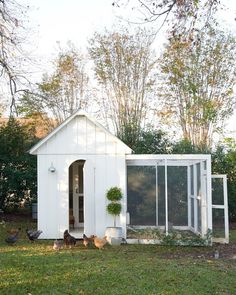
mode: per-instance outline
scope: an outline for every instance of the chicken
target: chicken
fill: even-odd
[[[94,241],[94,245],[100,250],[103,249],[104,245],[107,243],[107,239],[106,235],[104,238],[99,238],[96,236],[94,236],[93,241]]]
[[[17,228],[12,228],[6,231],[11,235],[14,235],[22,230],[20,229],[22,228],[15,229]]]
[[[65,245],[70,247],[71,249],[71,247],[76,245],[76,238],[69,234],[68,230],[65,230],[64,233],[64,243]]]
[[[84,233],[83,235],[83,243],[85,247],[87,247],[91,244],[92,244],[94,237],[94,235],[92,235],[89,237],[87,237]]]
[[[32,230],[30,230],[26,229],[26,233],[30,241],[34,242],[34,241],[38,239],[38,238],[42,232],[41,230],[36,230],[38,231]]]
[[[5,242],[10,245],[12,245],[16,243],[19,238],[19,235],[20,231],[16,232],[16,233],[9,236],[5,239]]]
[[[57,240],[54,241],[53,249],[58,251],[62,249],[63,249],[63,245],[61,241]]]

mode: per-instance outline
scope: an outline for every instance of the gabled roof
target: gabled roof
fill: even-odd
[[[37,154],[37,150],[43,145],[52,137],[62,129],[77,116],[84,116],[92,122],[98,127],[102,130],[107,134],[108,134],[127,149],[127,153],[131,153],[132,151],[132,149],[130,148],[118,138],[106,129],[92,117],[86,112],[82,110],[78,110],[58,126],[50,133],[45,137],[41,140],[29,150],[29,153],[32,154]]]

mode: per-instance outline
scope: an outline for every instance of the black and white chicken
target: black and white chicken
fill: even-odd
[[[38,231],[34,230],[30,230],[26,229],[26,233],[30,241],[34,242],[34,241],[38,239],[38,238],[42,232],[41,230],[36,230]]]

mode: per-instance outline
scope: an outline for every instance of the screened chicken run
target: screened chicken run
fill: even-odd
[[[126,158],[127,170],[127,240],[134,242],[135,240],[139,243],[156,243],[187,244],[208,245],[215,241],[227,243],[229,239],[228,228],[228,216],[226,179],[225,175],[211,176],[211,159],[210,155],[131,155]]]

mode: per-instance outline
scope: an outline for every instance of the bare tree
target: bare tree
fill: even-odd
[[[162,71],[163,83],[158,97],[163,98],[164,106],[162,114],[165,118],[170,117],[172,124],[175,122],[181,127],[184,139],[191,141],[194,145],[211,147],[213,134],[218,131],[218,128],[223,126],[224,121],[231,115],[235,104],[235,96],[233,90],[235,79],[236,41],[231,35],[227,35],[223,32],[209,26],[204,32],[196,31],[192,37],[192,41],[187,40],[181,35],[175,36],[171,38],[160,61]]]
[[[89,79],[86,67],[86,57],[69,42],[68,48],[64,49],[60,48],[58,56],[54,62],[54,70],[52,74],[44,74],[42,80],[38,85],[38,89],[33,92],[35,93],[28,93],[21,98],[20,105],[20,109],[29,113],[39,112],[46,113],[56,119],[59,124],[80,108],[87,109],[89,102],[90,95],[89,84]]]
[[[133,1],[127,0],[117,0],[112,2],[112,5],[116,7],[131,7],[132,11],[135,11],[138,18],[135,22],[141,23],[145,23],[149,22],[154,23],[159,22],[159,28],[165,23],[171,22],[172,27],[172,31],[181,30],[186,32],[191,30],[194,26],[196,20],[200,17],[205,19],[204,22],[208,22],[208,20],[211,16],[217,9],[220,3],[220,0],[137,0]],[[134,20],[134,14],[133,17]]]
[[[96,76],[100,85],[104,88],[104,99],[100,104],[106,117],[112,121],[116,133],[119,137],[132,147],[138,138],[141,126],[145,121],[147,115],[148,105],[148,101],[152,93],[152,88],[155,81],[153,76],[153,72],[156,62],[151,50],[152,37],[144,30],[138,29],[135,34],[128,34],[127,28],[119,32],[107,32],[103,34],[95,33],[94,37],[90,41],[89,53],[94,62]]]
[[[15,104],[15,95],[19,90],[19,86],[24,78],[22,72],[22,64],[26,58],[22,53],[21,44],[25,41],[25,37],[23,33],[25,30],[24,25],[24,21],[26,17],[26,13],[27,9],[14,0],[1,0],[0,3],[0,83],[5,86],[6,82],[9,87],[11,98],[10,110],[13,111]],[[1,101],[3,101],[5,95],[3,92],[1,96]]]

